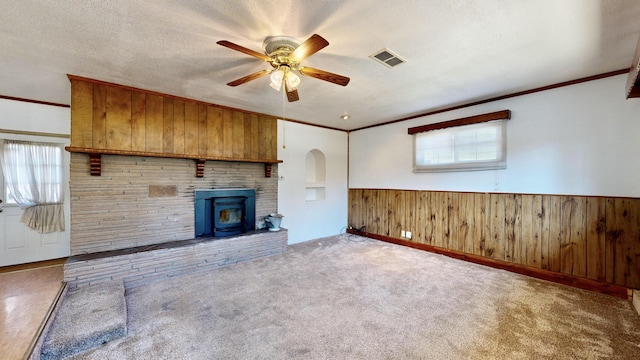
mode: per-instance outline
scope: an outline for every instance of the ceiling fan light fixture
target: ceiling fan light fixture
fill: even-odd
[[[283,70],[279,68],[272,72],[270,77],[271,81],[270,86],[277,91],[281,91],[280,90],[282,86],[283,79],[285,75]]]
[[[281,66],[274,70],[273,70],[270,77],[271,81],[270,86],[277,91],[281,90],[283,81],[285,81],[289,91],[293,91],[296,90],[300,83],[300,78],[286,66]]]
[[[300,83],[300,79],[296,74],[291,71],[287,71],[285,75],[285,79],[287,86],[287,88],[291,91],[296,90]]]
[[[277,83],[272,81],[270,84],[270,88],[271,86],[274,90],[279,91],[280,91],[280,89],[282,85],[282,83]]]

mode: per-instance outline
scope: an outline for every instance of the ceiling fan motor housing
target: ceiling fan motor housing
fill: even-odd
[[[280,66],[286,66],[294,70],[298,70],[299,62],[294,61],[290,58],[290,54],[302,43],[298,40],[289,36],[271,36],[266,38],[263,44],[263,48],[266,54],[272,58],[271,64],[274,68],[278,68]]]

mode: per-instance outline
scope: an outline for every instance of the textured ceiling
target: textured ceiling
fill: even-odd
[[[342,129],[353,129],[456,105],[629,67],[640,32],[640,0],[445,0],[397,1],[361,0],[331,1],[190,0],[186,1],[82,0],[0,0],[0,95],[69,104],[70,88],[66,73]],[[286,103],[282,95],[269,87],[268,76],[234,88],[226,86],[227,82],[268,67],[264,62],[216,44],[222,38],[259,52],[265,37],[272,35],[290,35],[302,41],[316,32],[327,39],[330,45],[306,60],[302,64],[351,77],[350,85],[343,87],[305,76],[299,88],[300,102]],[[390,69],[370,59],[369,55],[387,47],[408,61]],[[352,117],[345,121],[339,117],[346,112]]]

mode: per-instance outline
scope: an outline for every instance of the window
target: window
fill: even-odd
[[[501,169],[506,168],[506,119],[510,117],[510,113],[506,116],[501,112],[492,114],[481,115],[476,117],[455,120],[448,122],[409,129],[409,133],[414,135],[414,172],[434,172],[488,170]],[[456,125],[461,122],[465,125]]]
[[[5,191],[7,204],[17,204],[16,195],[29,199],[38,197],[31,192],[36,191],[41,192],[40,197],[48,203],[62,203],[63,178],[62,159],[62,147],[58,144],[21,142],[15,141],[6,141],[4,152],[6,166],[11,167],[13,171],[5,173],[5,179]],[[40,189],[34,189],[34,179],[37,179]],[[24,202],[34,204],[33,200]]]
[[[42,233],[47,233],[57,231],[64,231],[63,189],[62,150],[62,144],[43,143],[9,140],[0,141],[0,161],[5,184],[4,184],[8,202],[19,205],[23,211],[20,221],[32,229]]]

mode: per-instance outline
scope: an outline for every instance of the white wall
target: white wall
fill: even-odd
[[[70,135],[70,110],[69,108],[18,101],[4,99],[0,99],[0,129],[5,129],[21,131],[44,132]]]
[[[415,189],[459,191],[620,196],[640,197],[640,99],[624,99],[626,74],[607,78],[475,106],[393,124],[352,132],[350,136],[350,188],[363,188]],[[507,109],[513,112],[507,126],[507,169],[487,171],[413,174],[412,169],[412,136],[407,134],[407,129],[411,127],[487,113]]]
[[[327,129],[279,120],[278,125],[278,159],[283,160],[278,166],[278,173],[280,177],[278,189],[278,211],[285,216],[281,225],[288,229],[289,244],[337,234],[346,226],[347,216],[347,170],[348,144],[346,132]],[[305,201],[306,173],[306,154],[313,149],[317,149],[323,153],[326,158],[326,199],[322,201]]]

